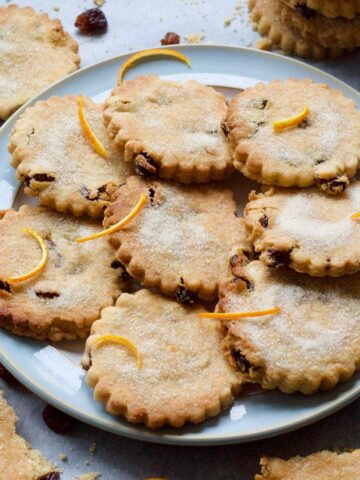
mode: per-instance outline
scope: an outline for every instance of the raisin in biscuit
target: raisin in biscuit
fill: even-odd
[[[109,237],[111,243],[117,250],[116,257],[126,268],[128,273],[147,287],[153,287],[168,295],[174,295],[180,301],[191,303],[197,297],[207,300],[216,298],[219,285],[229,276],[229,260],[245,242],[245,234],[243,221],[235,215],[236,205],[231,191],[211,184],[200,186],[186,186],[163,181],[146,181],[138,177],[129,177],[125,185],[119,188],[115,198],[105,212],[104,226],[109,227],[125,217],[137,202],[142,193],[147,193],[149,197],[148,203],[138,216],[122,229]]]
[[[3,396],[0,390],[0,480],[39,480],[45,476],[59,471],[45,459],[38,450],[34,450],[25,440],[16,433],[16,424],[17,420],[15,412],[7,403]]]
[[[46,87],[79,67],[80,59],[78,55],[78,44],[69,34],[64,31],[60,21],[56,19],[51,21],[46,13],[37,13],[30,7],[21,8],[16,5],[0,8],[0,119],[4,120],[19,107]]]
[[[152,293],[146,290],[142,290],[133,295],[122,294],[114,307],[103,309],[100,320],[94,323],[87,342],[83,364],[85,368],[90,368],[87,375],[87,382],[94,390],[95,399],[105,403],[107,411],[112,414],[125,416],[130,423],[143,423],[149,428],[153,429],[168,425],[181,428],[185,422],[198,423],[216,415],[223,409],[229,406],[240,386],[239,377],[226,360],[221,351],[222,327],[217,321],[200,319],[197,314],[204,309],[197,307],[186,307],[170,299]],[[100,336],[109,334],[119,336],[131,341],[141,355],[141,368],[137,367],[136,360],[128,349],[122,345],[109,343],[98,346],[97,342]]]
[[[222,128],[227,109],[225,96],[211,88],[192,81],[181,83],[164,80],[154,76],[140,76],[116,87],[106,102],[104,117],[109,133],[118,147],[125,150],[125,160],[133,162],[139,174],[148,177],[158,176],[186,183],[193,182],[204,182],[229,176],[233,169],[230,150],[226,136]]]
[[[247,0],[251,14],[251,18],[258,32],[269,39],[275,47],[279,47],[286,53],[292,53],[300,57],[320,59],[327,57],[333,58],[338,57],[347,51],[335,46],[331,48],[325,48],[316,41],[310,41],[305,39],[296,32],[291,26],[284,23],[281,18],[281,14],[282,3],[278,0]]]
[[[340,92],[326,85],[308,80],[289,79],[285,81],[274,80],[267,84],[261,83],[240,93],[233,98],[229,107],[227,125],[230,130],[229,136],[234,152],[234,166],[246,176],[264,184],[288,187],[292,186],[307,187],[316,184],[330,195],[342,192],[359,167],[360,159],[360,114],[354,102],[346,97]],[[273,122],[291,117],[302,112],[306,105],[309,109],[309,113],[303,122],[298,125],[281,132],[276,132],[273,127]]]
[[[360,469],[360,450],[355,450],[351,452],[338,453],[329,451],[323,451],[304,457],[297,456],[286,461],[278,458],[271,458],[263,457],[260,462],[261,468],[261,475],[256,475],[255,480],[332,480],[353,480],[358,477]]]
[[[254,245],[255,251],[260,253],[260,259],[266,264],[273,267],[287,265],[299,272],[303,272],[315,276],[322,276],[326,275],[337,276],[347,273],[353,273],[360,270],[360,220],[351,218],[353,214],[360,210],[360,181],[352,182],[344,194],[331,197],[327,196],[315,189],[297,190],[271,189],[264,194],[251,193],[250,200],[245,209],[245,223],[250,242]]]
[[[344,18],[329,19],[320,14],[308,15],[304,15],[286,5],[282,5],[280,13],[283,23],[289,25],[301,36],[311,42],[316,42],[326,48],[331,48],[335,46],[345,49],[353,48],[360,45],[360,14],[351,20]]]
[[[301,15],[306,18],[311,18],[317,13],[329,18],[346,17],[344,18],[353,19],[358,14],[360,14],[360,4],[359,0],[281,0],[285,3],[293,8]]]
[[[308,395],[320,390],[331,390],[340,382],[349,379],[360,366],[360,326],[359,322],[360,300],[360,274],[335,278],[316,278],[287,270],[273,270],[259,261],[252,261],[244,268],[242,274],[235,278],[222,289],[218,308],[219,312],[243,312],[281,307],[280,313],[259,317],[250,317],[227,322],[228,333],[223,343],[227,357],[233,366],[237,366],[244,380],[257,383],[267,390],[277,388],[286,393],[301,392]]]
[[[53,97],[46,101],[40,101],[25,111],[15,124],[10,136],[9,150],[12,155],[12,164],[16,169],[17,179],[24,181],[26,194],[39,197],[40,203],[62,212],[70,212],[77,216],[86,214],[94,218],[102,216],[104,208],[108,205],[110,196],[115,187],[124,182],[131,170],[130,165],[125,163],[108,137],[102,121],[103,105],[94,103],[90,98],[84,98],[84,108],[86,117],[92,129],[107,151],[107,157],[103,158],[93,148],[83,131],[78,118],[78,105],[76,96],[68,95],[62,98]]]
[[[106,239],[102,238],[88,244],[79,244],[75,242],[76,238],[101,231],[101,225],[89,220],[81,220],[52,211],[44,207],[22,206],[18,213],[12,210],[6,212],[0,223],[0,326],[18,335],[27,336],[42,340],[47,338],[53,341],[64,339],[84,338],[88,335],[92,322],[97,319],[101,309],[112,304],[121,291],[121,283],[119,279],[122,270],[115,260],[113,252]],[[29,228],[39,233],[46,243],[49,257],[44,269],[31,279],[20,283],[8,285],[7,278],[26,273],[34,268],[41,258],[39,246],[33,237],[22,232],[22,228]]]

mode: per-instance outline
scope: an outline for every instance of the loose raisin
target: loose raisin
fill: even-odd
[[[50,405],[47,405],[43,411],[43,418],[47,426],[56,433],[59,434],[66,433],[70,431],[74,428],[76,422],[73,418]]]
[[[75,25],[79,30],[82,33],[87,35],[100,34],[104,33],[107,29],[108,25],[107,20],[103,11],[98,8],[92,8],[87,10],[82,13],[76,18]]]
[[[309,19],[314,17],[315,15],[316,17],[316,11],[312,9],[306,5],[302,4],[297,4],[295,7],[296,12],[302,17],[306,19]]]
[[[179,44],[180,42],[180,37],[177,33],[173,32],[168,32],[168,34],[167,32],[162,40],[161,38],[161,43],[162,45],[166,45]]]

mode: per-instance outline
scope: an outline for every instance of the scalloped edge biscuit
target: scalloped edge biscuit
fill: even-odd
[[[204,309],[198,306],[188,307],[144,289],[132,294],[123,294],[118,298],[116,306],[104,309],[101,313],[101,319],[93,324],[90,337],[88,338],[82,363],[84,368],[88,370],[86,380],[89,386],[94,389],[94,399],[105,404],[109,413],[125,417],[129,422],[137,424],[141,423],[150,429],[157,429],[167,425],[178,429],[186,423],[197,424],[217,415],[232,403],[234,395],[239,391],[241,383],[239,375],[228,363],[222,353],[221,344],[223,330],[220,322],[199,318],[197,314]],[[124,346],[113,344],[105,344],[98,349],[96,342],[99,337],[108,334],[118,335],[132,342],[140,353],[142,360],[141,368],[137,369],[136,360]]]
[[[360,271],[360,250],[357,246],[356,239],[360,233],[360,222],[350,216],[356,213],[357,203],[354,198],[351,203],[347,197],[349,209],[343,203],[345,195],[338,195],[329,198],[315,189],[299,190],[270,188],[267,192],[258,194],[253,191],[250,196],[244,212],[245,226],[249,241],[260,256],[260,260],[266,265],[276,268],[283,266],[288,266],[298,272],[308,274],[312,276],[330,276],[337,277],[346,274],[352,274]],[[333,219],[326,218],[323,223],[319,223],[319,218],[315,216],[315,208],[310,196],[320,197],[322,206],[326,205],[328,210],[324,215],[334,211]],[[285,217],[291,223],[284,226],[278,224],[279,213],[285,206],[287,210]],[[346,195],[352,195],[352,188],[360,189],[360,181],[351,183],[346,191]],[[294,224],[300,214],[304,223]],[[339,221],[338,214],[339,210],[346,211]],[[297,198],[305,197],[303,202],[295,204]],[[331,242],[332,252],[329,252],[329,242]],[[308,195],[309,203],[305,203]],[[330,227],[331,221],[331,230],[325,233]],[[309,240],[314,244],[309,246]]]
[[[355,174],[360,164],[360,113],[357,109],[354,101],[346,97],[339,91],[331,88],[326,84],[314,82],[310,79],[301,79],[290,78],[284,81],[274,80],[268,83],[259,83],[253,87],[248,88],[234,97],[230,102],[226,124],[229,130],[229,137],[232,147],[235,168],[248,177],[264,184],[286,187],[309,187],[315,184],[322,190],[329,194],[341,193]],[[309,112],[305,121],[305,127],[299,126],[280,133],[274,132],[271,128],[271,124],[275,119],[271,109],[285,109],[288,116],[297,112],[306,101],[299,102],[306,94]],[[314,151],[313,163],[299,162],[303,148],[311,148],[301,138],[307,138],[307,129],[311,129],[310,135],[314,136],[316,128],[320,129],[318,146]],[[326,121],[341,121],[341,116],[349,121],[347,127],[351,126],[357,134],[350,136],[350,130],[344,128],[341,136],[334,126],[326,126]],[[327,154],[328,142],[324,145],[321,128],[324,134],[328,131],[337,142]],[[322,106],[331,100],[334,104],[328,113],[322,110]],[[319,115],[323,116],[323,123],[317,127]],[[321,162],[316,163],[315,154],[320,155]],[[297,111],[289,112],[289,104]],[[263,101],[261,106],[256,105],[258,100]],[[325,154],[328,158],[327,162],[321,157]],[[293,151],[298,155],[292,160]],[[288,137],[289,152],[286,151]],[[279,153],[284,156],[284,160],[279,157]],[[256,117],[257,125],[253,124]],[[294,141],[299,137],[298,144]]]
[[[128,177],[126,184],[120,187],[113,197],[113,201],[105,212],[104,227],[109,227],[115,224],[133,208],[142,193],[146,192],[150,198],[146,207],[131,223],[109,237],[109,241],[116,250],[116,257],[125,267],[128,273],[146,287],[155,288],[166,295],[175,296],[179,301],[192,303],[197,297],[206,300],[215,299],[220,285],[230,273],[226,261],[227,257],[229,262],[234,254],[242,255],[242,249],[246,254],[250,249],[246,241],[243,219],[236,216],[236,204],[231,190],[213,184],[197,185],[184,185],[161,181],[146,181],[137,176]],[[182,246],[175,242],[177,238],[181,240],[186,235],[191,253],[190,258],[181,250]],[[179,195],[179,208],[173,201],[173,195]],[[217,247],[217,255],[214,249],[207,249],[210,241]],[[191,232],[197,228],[199,218],[201,222],[196,235],[191,236]],[[183,215],[193,214],[188,222],[183,220]],[[224,257],[223,269],[219,272],[221,264],[218,257]],[[166,208],[169,208],[169,216],[162,220]],[[182,201],[189,201],[182,211]],[[172,242],[174,231],[179,231],[177,236]],[[225,209],[223,214],[217,211],[220,207]],[[148,253],[154,249],[154,256]],[[199,256],[195,258],[195,250]],[[169,196],[164,198],[167,191]]]
[[[47,13],[37,13],[32,7],[21,7],[14,4],[0,8],[0,25],[13,17],[16,23],[18,17],[21,18],[27,17],[38,21],[40,26],[42,24],[47,26],[48,30],[42,33],[43,37],[39,37],[39,43],[49,43],[57,48],[61,45],[59,48],[67,49],[68,64],[65,69],[61,67],[61,71],[53,75],[47,83],[43,81],[39,83],[39,87],[34,87],[25,93],[21,91],[14,95],[12,100],[0,101],[0,119],[5,120],[17,109],[42,90],[48,85],[74,71],[79,68],[80,60],[78,53],[79,48],[78,44],[70,34],[64,31],[61,21],[58,19],[50,19]],[[35,48],[34,55],[40,55]],[[20,28],[24,28],[20,22]],[[30,38],[28,44],[32,44]]]
[[[321,15],[316,13],[312,16],[307,17],[299,14],[296,10],[286,5],[282,5],[280,11],[280,15],[282,22],[286,25],[290,25],[292,29],[302,37],[311,42],[317,42],[325,48],[333,48],[334,46],[345,49],[348,49],[360,46],[360,15],[351,20],[343,18],[330,19]]]
[[[24,182],[24,192],[30,196],[39,196],[39,203],[63,213],[68,212],[77,217],[86,215],[92,218],[102,217],[104,210],[109,203],[111,195],[119,185],[123,183],[131,171],[131,166],[123,161],[122,156],[112,144],[102,123],[103,104],[97,104],[88,97],[83,97],[85,114],[94,132],[107,151],[107,158],[101,157],[93,148],[83,131],[78,118],[78,108],[77,97],[73,95],[66,95],[62,97],[54,96],[45,101],[40,101],[25,110],[16,122],[10,134],[8,149],[12,155],[11,164],[16,170],[16,175],[19,180]],[[75,163],[71,166],[71,156],[68,151],[61,153],[62,142],[69,147],[69,135],[76,135]],[[69,124],[62,126],[61,118],[69,111]],[[35,176],[45,176],[45,180],[37,180]],[[50,123],[54,130],[43,128]],[[92,163],[92,169],[88,170],[88,163]],[[99,125],[94,121],[98,115]],[[52,149],[56,150],[54,154],[51,153]],[[55,130],[60,128],[60,133]],[[64,129],[66,133],[62,137]]]
[[[44,207],[32,207],[24,204],[18,211],[10,210],[3,212],[0,222],[0,235],[4,246],[4,236],[11,234],[12,244],[16,250],[14,258],[18,255],[26,260],[26,272],[36,266],[40,258],[39,247],[32,237],[21,232],[22,227],[34,229],[45,238],[48,251],[48,260],[44,269],[34,277],[17,284],[9,285],[7,279],[9,275],[17,275],[25,271],[9,271],[9,261],[0,263],[1,272],[0,283],[0,327],[5,329],[16,335],[34,338],[40,340],[58,341],[63,339],[70,340],[87,337],[92,324],[97,318],[101,309],[114,304],[115,300],[122,290],[122,267],[118,262],[114,265],[115,257],[106,239],[97,239],[98,245],[76,244],[75,237],[101,230],[101,225],[89,219],[75,219]],[[67,280],[71,279],[73,275],[77,276],[77,290],[69,287]],[[34,262],[29,262],[28,255],[34,252],[38,255]],[[62,227],[64,218],[71,227],[70,232],[66,230],[66,224]],[[73,239],[76,257],[69,248]],[[84,271],[87,259],[91,268]],[[54,219],[51,232],[49,229],[52,217]],[[53,273],[57,274],[57,284],[53,279]],[[101,289],[96,287],[101,280]],[[108,271],[105,264],[100,262],[108,262]],[[69,309],[69,297],[72,303]],[[0,256],[5,251],[3,246]],[[92,259],[93,254],[97,260]],[[41,233],[42,229],[47,234]],[[99,271],[102,266],[103,272]],[[56,221],[60,222],[54,226]],[[86,281],[85,273],[88,277]]]
[[[360,329],[356,317],[360,304],[359,288],[360,282],[360,275],[335,278],[315,278],[288,270],[276,271],[266,266],[260,261],[256,260],[245,266],[240,274],[223,286],[216,310],[224,313],[253,311],[280,307],[280,312],[265,316],[243,318],[226,322],[227,334],[222,342],[226,356],[233,367],[237,368],[244,382],[259,383],[263,389],[277,389],[288,394],[299,392],[309,396],[320,390],[330,391],[340,382],[348,381],[360,367]]]
[[[303,5],[309,8],[318,12],[326,17],[331,18],[344,17],[349,19],[353,19],[358,14],[360,14],[360,4],[359,0],[282,0],[282,2],[292,7],[299,5]]]
[[[306,58],[322,59],[327,57],[332,58],[336,58],[346,53],[346,50],[335,47],[327,49],[316,42],[311,42],[304,39],[293,31],[290,27],[281,22],[280,13],[281,2],[278,0],[248,0],[248,4],[250,12],[251,19],[254,23],[258,32],[263,36],[267,37],[272,41],[273,45],[278,47],[286,53],[293,53],[299,57]]]
[[[139,175],[149,178],[158,177],[175,180],[182,183],[199,182],[207,182],[211,180],[220,180],[229,176],[233,171],[231,152],[223,126],[227,109],[225,96],[212,88],[192,80],[184,82],[175,82],[161,79],[155,76],[138,76],[133,80],[129,80],[114,89],[105,103],[104,120],[110,136],[121,151],[124,151],[125,160],[134,163],[136,171]],[[184,142],[180,145],[171,141],[175,137],[182,137]],[[142,112],[146,117],[146,123],[142,122]],[[154,135],[154,128],[160,134]],[[189,107],[184,109],[184,102]],[[157,125],[152,123],[153,117]]]
[[[0,389],[0,449],[1,453],[0,458],[0,474],[2,479],[21,480],[30,480],[41,479],[52,473],[58,472],[57,468],[45,459],[39,451],[32,448],[28,442],[16,432],[17,417],[12,407],[6,401]]]
[[[360,469],[360,450],[354,450],[350,452],[343,452],[339,453],[331,451],[321,451],[305,457],[296,456],[286,460],[275,458],[262,457],[260,463],[262,473],[255,476],[255,480],[328,480],[332,479],[341,480],[354,480],[358,477]]]

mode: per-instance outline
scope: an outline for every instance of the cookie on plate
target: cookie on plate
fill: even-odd
[[[198,297],[205,300],[216,298],[219,286],[229,276],[229,260],[246,242],[243,220],[236,216],[236,205],[231,191],[212,184],[198,186],[188,186],[162,181],[152,181],[133,176],[128,178],[126,184],[118,189],[115,200],[105,211],[104,227],[109,227],[115,224],[129,213],[143,192],[149,196],[148,204],[127,226],[110,236],[110,242],[117,250],[116,257],[126,268],[129,274],[148,287],[154,287],[168,295],[174,295],[180,302],[191,303]]]
[[[302,37],[288,25],[282,21],[280,15],[282,4],[280,0],[247,0],[251,14],[251,18],[258,32],[263,36],[268,37],[274,46],[280,48],[286,53],[293,53],[301,57],[310,58],[321,59],[325,57],[329,57],[333,58],[338,57],[347,51],[337,47],[329,48],[325,48],[317,42],[307,40]]]
[[[80,237],[101,231],[101,225],[89,220],[76,219],[50,210],[44,207],[32,207],[25,205],[17,212],[13,210],[7,211],[0,222],[0,326],[18,335],[27,336],[42,340],[46,338],[55,341],[66,339],[84,338],[88,335],[92,322],[97,319],[102,308],[113,305],[114,301],[121,292],[121,283],[119,276],[123,271],[120,264],[115,261],[114,254],[106,239],[101,238],[90,244],[78,244],[75,240]],[[30,232],[24,232],[24,228],[36,232],[45,242],[48,258],[44,267],[26,281],[9,281],[14,278],[31,272],[39,263],[41,256],[39,244]]]
[[[193,182],[203,182],[225,178],[232,173],[233,168],[230,148],[223,127],[227,109],[225,97],[214,89],[191,80],[183,83],[163,80],[155,76],[140,76],[116,87],[106,102],[104,113],[104,120],[110,135],[121,150],[125,150],[125,160],[133,162],[138,174],[148,177],[158,176],[186,183]]]
[[[295,10],[286,5],[282,5],[280,11],[281,19],[284,24],[289,25],[301,36],[311,42],[315,41],[326,48],[339,47],[345,49],[353,48],[360,46],[360,14],[351,20],[344,18],[331,19],[315,12],[310,15],[301,14],[301,10]]]
[[[82,129],[78,116],[78,101],[76,96],[68,95],[62,98],[52,97],[46,101],[40,101],[26,110],[16,122],[10,136],[9,150],[12,155],[12,164],[16,169],[17,178],[24,182],[26,195],[39,196],[40,203],[62,212],[70,212],[77,216],[86,214],[94,218],[103,215],[104,208],[108,205],[110,196],[115,187],[124,182],[131,170],[130,165],[125,163],[109,139],[102,121],[103,105],[94,103],[90,98],[84,98],[84,111],[91,128],[106,151],[106,159],[95,151]]]
[[[78,69],[80,61],[77,42],[67,33],[63,29],[59,19],[51,20],[46,13],[37,13],[30,7],[21,8],[16,5],[0,8],[0,54],[1,58],[0,69],[0,119],[4,120],[19,107],[42,90],[57,80]]]
[[[0,390],[0,478],[3,480],[40,480],[48,475],[55,474],[58,470],[45,459],[38,450],[34,450],[23,438],[16,433],[16,424],[17,420],[15,412],[7,403]]]
[[[326,17],[331,18],[344,17],[352,20],[358,14],[360,14],[360,2],[357,0],[281,0],[285,3],[295,9],[298,13],[306,18],[310,18],[314,13],[318,13]]]
[[[143,423],[149,428],[153,429],[168,425],[181,428],[186,422],[198,423],[216,415],[231,404],[234,395],[240,388],[239,377],[224,357],[221,348],[221,341],[223,337],[222,327],[218,321],[199,318],[197,314],[204,310],[199,307],[188,307],[146,290],[141,290],[134,294],[122,294],[118,299],[115,307],[107,308],[102,311],[101,319],[93,324],[90,336],[87,341],[83,364],[85,368],[89,368],[87,379],[88,384],[95,389],[94,395],[96,400],[106,403],[106,408],[109,413],[125,416],[130,423]],[[134,352],[123,343],[117,342],[119,338],[129,342],[137,350],[138,362],[134,357]]]
[[[360,210],[360,182],[356,181],[351,183],[344,194],[330,197],[313,188],[304,190],[271,189],[263,194],[250,194],[250,200],[245,209],[245,223],[250,242],[254,245],[255,251],[260,253],[260,259],[266,264],[273,267],[286,265],[300,272],[304,272],[316,276],[322,276],[326,275],[337,276],[347,273],[353,273],[360,270],[360,220],[351,217]]]
[[[261,83],[240,93],[233,98],[229,107],[227,125],[230,131],[229,137],[234,151],[234,166],[247,177],[268,185],[308,187],[315,184],[329,194],[341,193],[346,187],[350,178],[354,176],[360,164],[360,114],[354,102],[346,97],[340,92],[320,83],[316,83],[311,80],[289,79],[285,81],[274,80],[267,84]],[[293,125],[280,131],[278,126],[281,121],[291,120]]]
[[[253,261],[243,268],[241,275],[233,279],[222,289],[217,309],[221,312],[249,312],[266,310],[278,307],[280,312],[269,315],[248,317],[227,322],[228,333],[224,341],[224,347],[228,358],[233,366],[237,366],[244,380],[258,383],[265,389],[277,388],[286,393],[301,392],[305,394],[312,394],[319,390],[331,390],[340,382],[349,379],[360,366],[360,327],[358,315],[360,308],[360,274],[335,278],[317,278],[299,274],[290,270],[273,270],[259,261]]]
[[[328,451],[323,451],[304,457],[297,456],[286,461],[278,458],[271,458],[263,457],[260,462],[261,468],[261,475],[256,475],[255,480],[326,480],[334,479],[339,480],[351,480],[358,477],[360,469],[360,450],[353,450],[355,451],[339,453]]]

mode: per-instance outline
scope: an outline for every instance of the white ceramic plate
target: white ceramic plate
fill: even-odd
[[[0,361],[27,387],[45,400],[74,417],[99,428],[137,439],[162,443],[204,445],[243,442],[275,435],[303,426],[328,415],[360,396],[360,374],[355,375],[350,381],[337,387],[333,392],[306,397],[302,395],[286,395],[279,392],[271,392],[237,400],[232,408],[216,418],[197,426],[189,426],[180,430],[168,429],[153,433],[107,414],[102,405],[92,400],[92,391],[86,386],[83,372],[79,364],[84,342],[63,342],[51,345],[14,336],[6,332],[0,331]],[[252,85],[258,81],[296,77],[300,78],[309,77],[316,81],[326,82],[357,102],[360,108],[360,95],[355,90],[338,80],[310,66],[286,57],[251,49],[217,46],[183,46],[178,49],[189,56],[192,64],[191,71],[182,63],[165,58],[139,64],[128,73],[126,77],[133,77],[138,74],[156,73],[164,77],[178,80],[193,79],[214,86],[230,97],[241,88]],[[129,55],[125,55],[86,68],[55,84],[26,105],[30,105],[41,99],[46,99],[53,95],[76,94],[80,93],[91,96],[96,100],[102,100],[115,85],[118,68]],[[0,209],[10,208],[13,204],[18,187],[7,150],[8,137],[12,127],[25,106],[6,122],[0,130]],[[231,183],[236,189],[239,206],[244,202],[250,189],[257,186],[238,175]],[[15,206],[29,200],[20,193],[16,199]]]

